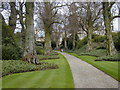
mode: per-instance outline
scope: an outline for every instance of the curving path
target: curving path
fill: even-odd
[[[118,81],[117,81],[108,75],[98,69],[87,63],[73,56],[66,53],[60,53],[65,56],[68,61],[69,65],[70,65],[73,76],[75,87],[76,88],[118,88]]]

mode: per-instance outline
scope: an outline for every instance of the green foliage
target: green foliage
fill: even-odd
[[[120,51],[120,32],[116,32],[118,33],[112,33],[114,44],[115,44],[115,48],[119,51]]]
[[[45,51],[45,49],[44,48],[40,46],[36,46],[36,51],[38,55],[43,55]]]
[[[117,53],[117,54],[110,56],[106,56],[98,57],[97,59],[101,60],[105,59],[114,60],[120,60],[120,59],[119,55],[120,57],[120,52]]]
[[[60,57],[57,55],[38,55],[38,58],[41,60],[45,60],[54,59],[58,59]]]
[[[104,36],[103,36],[96,34],[92,34],[92,38],[93,42],[104,42],[106,37]]]
[[[3,60],[2,63],[2,76],[7,75],[13,73],[17,73],[29,71],[40,70],[50,68],[57,68],[58,66],[54,64],[48,63],[50,64],[46,63],[43,63],[40,65],[31,64],[21,60]]]
[[[15,36],[17,35],[13,33],[11,28],[12,27],[3,25],[2,28],[2,59],[5,60],[16,60],[21,58],[22,56],[22,51],[20,47],[20,44],[17,42],[21,42],[17,39],[20,38]]]
[[[10,45],[4,46],[3,44],[2,49],[2,59],[5,60],[17,60],[21,58],[22,56],[21,57],[22,53],[22,50],[19,48],[12,45]]]
[[[10,26],[4,26],[3,24],[2,29],[2,44],[6,45],[10,44],[14,45],[14,36],[12,32],[12,28],[11,30]]]
[[[106,50],[104,49],[96,49],[89,52],[81,53],[78,55],[87,55],[100,57],[102,56],[106,56],[107,54],[106,55]]]

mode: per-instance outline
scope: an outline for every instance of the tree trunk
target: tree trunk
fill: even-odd
[[[108,10],[109,6],[108,8],[109,4],[105,2],[101,3],[103,4],[103,13],[104,21],[106,36],[106,42],[107,54],[108,56],[113,55],[117,53],[117,49],[116,51],[114,44],[111,33],[112,32],[111,29],[111,20],[110,22],[111,18],[111,13],[109,9]]]
[[[73,35],[73,45],[72,49],[75,49],[75,43],[76,39],[75,41],[75,35],[76,35],[74,30]]]
[[[67,47],[67,34],[65,29],[65,36],[64,45],[65,49],[69,49]]]
[[[17,14],[16,7],[15,9],[16,3],[14,2],[10,2],[11,13],[10,14],[9,20],[9,24],[12,29],[13,34],[15,29],[16,28],[16,24]]]
[[[25,48],[23,60],[27,61],[34,64],[39,64],[39,62],[37,58],[35,47],[35,37],[34,26],[33,22],[34,23],[33,15],[34,11],[33,13],[34,3],[32,2],[26,2],[26,33],[25,44]]]
[[[92,17],[91,19],[92,15],[91,17],[92,13],[90,8],[90,4],[91,3],[87,2],[88,6],[87,10],[88,20],[88,29],[87,36],[88,40],[87,45],[87,51],[91,51],[92,49],[92,36],[93,24]]]
[[[88,31],[87,36],[88,40],[87,47],[87,51],[91,51],[92,49],[92,26],[90,26],[92,25],[88,26]]]
[[[23,6],[22,5],[20,6],[20,13],[19,13],[19,16],[20,16],[20,23],[22,27],[22,29],[21,29],[21,45],[23,50],[25,49],[25,26],[24,26],[25,24],[23,20]],[[21,4],[21,3],[20,3]]]
[[[56,47],[58,50],[59,47],[58,40],[56,43]]]
[[[51,44],[51,34],[50,30],[45,27],[45,54],[48,55],[50,54],[52,49]]]

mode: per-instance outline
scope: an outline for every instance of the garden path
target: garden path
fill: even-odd
[[[75,87],[76,88],[118,88],[118,81],[114,79],[110,76],[101,71],[93,66],[83,61],[78,58],[76,58],[76,57],[63,52],[61,54],[65,56],[66,60],[67,59],[71,69],[73,76]]]

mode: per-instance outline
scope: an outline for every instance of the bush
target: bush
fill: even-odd
[[[2,59],[5,60],[17,60],[21,58],[22,57],[21,54],[22,54],[22,50],[19,48],[12,45],[10,45],[4,46],[3,44],[2,49]]]
[[[16,73],[25,72],[38,70],[53,69],[57,68],[59,67],[55,64],[43,62],[41,63],[43,64],[39,65],[31,64],[21,60],[2,60],[2,76],[4,76],[12,73]]]
[[[36,50],[37,54],[41,55],[44,54],[45,51],[43,47],[39,46],[36,46]]]
[[[93,34],[92,37],[93,42],[104,42],[104,41],[106,37],[101,35],[95,34]]]
[[[120,32],[116,33],[112,33],[114,43],[115,45],[115,49],[116,47],[117,51],[120,51]]]

